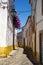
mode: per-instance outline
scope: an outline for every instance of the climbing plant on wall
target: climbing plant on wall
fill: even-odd
[[[20,21],[18,15],[14,15],[16,16],[13,16],[13,24],[15,28],[20,28]]]

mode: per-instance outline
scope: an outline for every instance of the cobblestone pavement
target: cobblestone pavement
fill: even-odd
[[[17,49],[12,51],[8,57],[6,58],[0,58],[0,65],[33,65],[29,59],[27,58],[25,54],[23,54],[23,48],[19,48]]]

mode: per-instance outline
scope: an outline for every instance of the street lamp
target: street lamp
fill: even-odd
[[[15,16],[17,12],[16,13],[15,9],[11,9],[10,13],[13,18]]]
[[[15,33],[14,29],[13,18],[16,14],[15,8],[14,10],[13,8],[10,12],[12,18],[13,30],[13,51],[15,49],[14,46],[14,37]]]

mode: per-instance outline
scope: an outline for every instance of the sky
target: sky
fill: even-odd
[[[15,0],[14,4],[15,6],[15,10],[17,11],[19,19],[20,19],[21,27],[24,26],[27,20],[28,16],[32,15],[31,14],[31,5],[29,4],[29,0]],[[18,32],[20,31],[19,29]]]

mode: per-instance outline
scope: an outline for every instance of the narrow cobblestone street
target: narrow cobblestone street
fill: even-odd
[[[23,54],[24,49],[23,48],[19,48],[17,49],[12,51],[8,57],[6,58],[0,58],[0,65],[33,65],[29,59],[27,58],[25,54]]]

